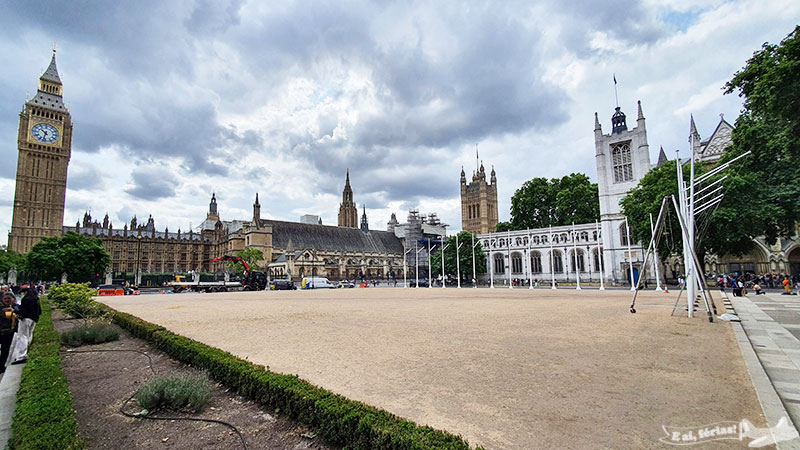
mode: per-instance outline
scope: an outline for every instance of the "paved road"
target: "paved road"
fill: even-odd
[[[735,310],[742,320],[742,324],[751,343],[768,376],[795,425],[800,424],[800,297],[770,293],[766,295],[742,297],[731,297]]]

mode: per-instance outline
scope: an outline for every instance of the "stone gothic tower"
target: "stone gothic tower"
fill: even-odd
[[[628,129],[625,115],[618,106],[612,116],[612,132],[604,135],[596,112],[594,132],[596,149],[596,163],[598,180],[604,267],[607,279],[625,280],[629,278],[627,262],[627,231],[625,227],[625,218],[621,211],[620,203],[630,190],[636,187],[639,182],[650,169],[650,158],[644,117],[642,111],[641,102],[638,102],[636,128]],[[633,261],[643,258],[640,245],[632,243]],[[638,268],[633,275],[637,278]]]
[[[18,157],[13,215],[8,248],[19,253],[26,253],[44,237],[62,235],[68,164],[71,156],[72,124],[70,114],[62,99],[62,84],[57,69],[54,49],[49,67],[40,77],[37,94],[26,102],[20,114],[18,134]]]
[[[338,217],[338,226],[342,227],[359,228],[357,208],[353,200],[353,193],[350,185],[349,174],[349,169],[347,170],[346,181],[342,196],[342,202],[340,206]]]
[[[486,175],[482,161],[473,176],[471,183],[467,184],[465,173],[462,167],[460,182],[462,217],[462,230],[478,234],[483,234],[495,231],[498,220],[497,182],[494,168],[492,168],[490,182],[486,183]]]

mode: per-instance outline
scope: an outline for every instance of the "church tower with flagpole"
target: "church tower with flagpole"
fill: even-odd
[[[67,182],[67,171],[70,158],[73,126],[70,114],[63,101],[62,83],[56,67],[55,47],[50,64],[39,80],[38,91],[34,97],[26,101],[20,114],[17,145],[18,155],[12,224],[8,242],[9,249],[19,253],[26,253],[44,237],[61,236],[63,232],[63,220]]]
[[[460,183],[462,218],[462,230],[478,234],[491,233],[495,231],[498,221],[497,181],[494,167],[492,167],[489,184],[487,183],[484,165],[479,158],[476,145],[476,170],[473,174],[471,183],[467,184],[466,175],[462,167]]]

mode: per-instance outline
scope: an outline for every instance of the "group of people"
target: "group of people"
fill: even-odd
[[[732,288],[733,296],[741,296],[746,294],[750,290],[754,291],[756,295],[765,295],[764,287],[785,289],[783,295],[792,295],[792,288],[800,292],[800,276],[794,275],[773,273],[760,276],[750,273],[732,275],[720,274],[717,278],[717,286],[721,291],[728,287]]]
[[[5,284],[0,289],[2,308],[0,312],[0,373],[4,373],[8,365],[26,363],[28,349],[31,342],[34,328],[41,314],[38,291],[35,287],[23,287],[19,289],[20,298]]]

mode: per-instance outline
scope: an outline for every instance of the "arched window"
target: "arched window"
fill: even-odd
[[[589,236],[588,232],[585,231],[580,233],[580,240],[586,242],[584,241],[588,241],[589,237]]]
[[[495,274],[503,274],[504,272],[504,268],[505,264],[504,262],[504,258],[502,254],[495,254],[494,259],[494,270]]]
[[[626,228],[625,223],[622,223],[619,228],[621,245],[626,246],[629,244],[628,239],[628,233]]]
[[[563,264],[562,255],[560,251],[554,250],[552,253],[552,269],[553,273],[563,273]]]
[[[575,264],[577,259],[577,266],[580,272],[585,272],[584,255],[583,250],[578,250],[576,259],[574,252],[570,260],[570,266],[573,273],[575,272]]]
[[[614,174],[614,182],[617,183],[629,181],[633,180],[630,147],[630,142],[618,144],[612,148],[612,162]]]
[[[593,252],[594,256],[594,267],[596,272],[600,272],[601,270],[601,264],[600,266],[602,256],[599,256],[597,251],[596,250]]]
[[[531,261],[530,260],[531,265],[530,265],[532,273],[537,274],[542,273],[541,256],[540,252],[532,252],[530,257]]]
[[[512,273],[518,274],[523,272],[523,265],[522,256],[518,253],[513,253],[512,256]]]
[[[540,240],[539,236],[533,236],[533,238],[532,239],[534,244],[540,244]]]

